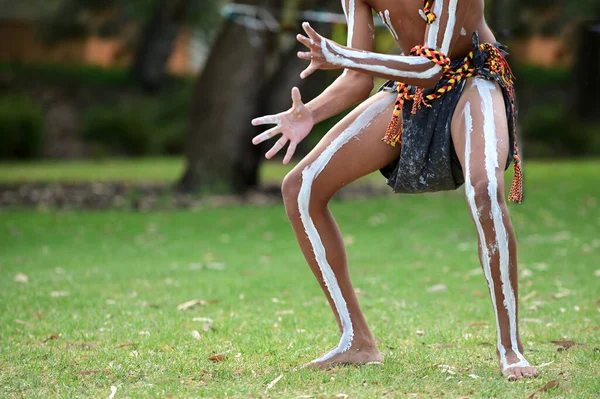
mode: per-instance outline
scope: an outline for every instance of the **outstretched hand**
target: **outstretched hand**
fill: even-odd
[[[308,37],[300,34],[296,37],[298,41],[306,46],[311,51],[307,52],[298,52],[297,54],[298,58],[305,60],[310,60],[310,65],[299,75],[303,80],[317,70],[322,69],[338,69],[339,67],[327,61],[324,55],[322,46],[327,44],[328,39],[326,39],[315,31],[308,22],[304,22],[302,26]]]
[[[291,93],[293,103],[291,108],[287,111],[274,115],[263,116],[252,120],[252,125],[257,126],[265,124],[276,124],[276,126],[253,138],[252,143],[257,145],[281,133],[282,136],[275,144],[264,156],[269,159],[276,155],[289,141],[289,146],[283,161],[284,164],[289,163],[295,151],[297,146],[310,132],[314,124],[312,113],[302,102],[300,92],[298,88],[294,87]]]

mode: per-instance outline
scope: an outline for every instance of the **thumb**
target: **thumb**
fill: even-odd
[[[301,95],[299,90],[297,87],[293,87],[291,93],[291,95],[293,103],[293,108],[302,104]]]

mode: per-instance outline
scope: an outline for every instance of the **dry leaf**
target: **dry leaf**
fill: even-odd
[[[200,334],[197,330],[193,330],[192,332],[191,330],[191,334],[194,339],[199,340],[201,339],[201,335]]]
[[[481,322],[473,322],[467,325],[470,327],[482,327],[486,328],[489,327],[489,324]]]
[[[425,333],[424,330],[416,330],[415,333],[420,336],[424,336]]]
[[[120,343],[119,348],[123,348],[132,346],[136,346],[139,344],[135,343],[123,343],[125,344],[121,344]]]
[[[42,343],[45,343],[51,340],[55,340],[59,338],[59,334],[57,333],[53,333],[55,334],[52,334],[44,340],[43,339]]]
[[[558,351],[568,350],[570,347],[578,345],[582,345],[583,344],[576,343],[573,341],[551,341],[552,344],[559,346]]]
[[[109,399],[114,399],[115,396],[117,391],[117,387],[115,386],[111,386],[110,389],[111,389],[111,393],[108,398]]]
[[[227,356],[223,354],[216,354],[218,355],[213,355],[208,358],[208,360],[217,363],[215,362],[220,362],[226,360],[227,358]]]
[[[551,297],[554,299],[560,299],[562,298],[570,295],[570,290],[565,289],[561,289],[560,292],[551,294]]]
[[[28,283],[29,279],[28,276],[22,273],[18,273],[15,277],[15,282],[26,283]]]
[[[485,294],[478,290],[474,290],[472,293],[473,296],[479,298],[485,298],[486,296]]]
[[[180,304],[177,306],[177,310],[186,310],[194,306],[198,305],[202,306],[206,306],[208,303],[207,301],[198,299],[194,299]]]
[[[211,318],[205,317],[195,317],[194,316],[193,321],[198,322],[202,322],[212,324],[214,322]]]
[[[433,293],[447,292],[448,290],[448,288],[443,284],[438,284],[433,286],[432,286],[427,289],[428,292]]]
[[[537,295],[537,291],[533,291],[529,293],[521,298],[522,301],[525,302],[532,298],[536,295]]]
[[[93,342],[80,342],[82,343],[78,343],[76,346],[80,348],[86,348],[97,349],[101,347],[97,344]],[[73,344],[71,344],[67,346],[73,346]]]
[[[559,384],[557,380],[550,380],[540,388],[531,393],[528,397],[528,399],[534,399],[537,393],[540,393],[545,392],[556,387],[558,387]]]
[[[50,295],[52,296],[50,297],[62,297],[69,296],[69,292],[65,291],[52,291]]]
[[[112,372],[109,370],[86,370],[88,371],[84,371],[78,372],[78,375],[91,375],[101,373],[105,373],[109,374]]]
[[[280,374],[280,375],[268,384],[266,388],[265,392],[268,391],[273,388],[276,383],[283,378],[283,374]]]
[[[24,325],[28,327],[33,327],[33,324],[19,319],[18,319],[14,321],[18,324]]]

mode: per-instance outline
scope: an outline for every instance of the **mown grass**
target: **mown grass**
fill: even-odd
[[[330,205],[348,244],[349,265],[365,312],[387,361],[383,367],[343,368],[328,372],[297,368],[323,353],[337,342],[337,325],[300,252],[281,206],[202,209],[192,212],[55,212],[13,211],[0,214],[0,391],[3,398],[109,397],[112,385],[118,389],[115,398],[186,397],[232,397],[405,398],[523,398],[549,380],[558,380],[559,386],[543,394],[543,398],[594,398],[600,394],[600,203],[600,162],[528,164],[525,204],[510,207],[520,244],[521,326],[526,355],[533,364],[546,364],[539,379],[508,384],[500,377],[495,360],[493,314],[477,259],[476,238],[461,192],[422,196],[393,196],[359,201],[335,202]],[[571,340],[579,344],[559,353],[551,340]],[[194,298],[208,301],[184,311],[177,310],[177,305]],[[448,292],[428,292],[428,287],[444,284]],[[208,357],[225,353],[226,359],[215,364]],[[14,281],[19,272],[29,277],[27,283]],[[209,329],[204,321],[193,321],[199,317],[213,319]],[[268,384],[282,374],[282,378],[268,391]],[[451,366],[455,375],[444,371],[440,364]],[[190,334],[199,331],[199,340]]]

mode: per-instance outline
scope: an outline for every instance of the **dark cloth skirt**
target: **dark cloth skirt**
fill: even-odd
[[[431,107],[423,106],[412,115],[413,101],[405,101],[402,111],[402,141],[401,152],[398,159],[380,170],[395,193],[416,193],[441,191],[458,189],[464,182],[464,174],[455,150],[451,135],[451,124],[453,115],[468,79],[463,79],[450,91],[430,103]],[[485,64],[490,54],[480,50],[476,32],[473,37],[474,54],[473,65],[476,69],[475,77],[497,82],[502,90],[504,99],[508,126],[509,153],[506,168],[510,166],[514,156],[514,132],[516,128],[516,110],[515,101],[504,81],[497,75],[492,74]],[[398,84],[389,80],[378,91],[396,92]],[[426,95],[435,92],[438,88],[447,84],[447,80],[443,77],[434,89],[427,89],[422,93]],[[508,56],[507,48],[498,42],[493,45],[498,48],[504,57]],[[460,67],[463,59],[452,60],[451,67]],[[417,87],[409,86],[410,94],[414,93]]]

